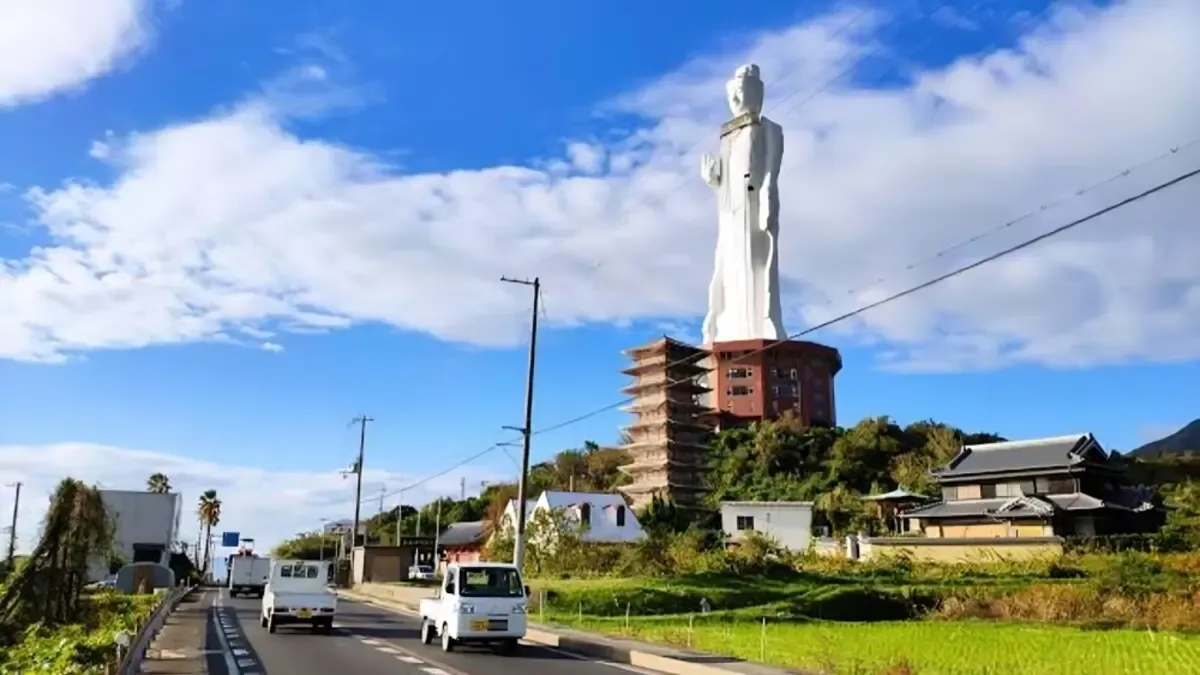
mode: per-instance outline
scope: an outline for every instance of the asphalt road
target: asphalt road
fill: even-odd
[[[459,645],[453,653],[442,652],[439,645],[422,645],[419,640],[419,618],[362,603],[340,600],[333,633],[329,635],[314,634],[306,627],[281,626],[274,635],[259,625],[260,599],[231,599],[224,592],[218,602],[217,616],[239,669],[229,675],[374,675],[378,673],[399,673],[411,675],[557,675],[568,672],[572,675],[623,675],[647,672],[624,665],[578,658],[556,650],[525,644],[516,656],[503,656],[483,647]]]

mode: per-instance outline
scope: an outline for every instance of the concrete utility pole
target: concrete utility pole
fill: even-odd
[[[526,501],[532,429],[532,416],[536,354],[536,346],[540,301],[540,278],[536,277],[531,281],[501,277],[502,282],[521,284],[532,287],[533,293],[532,312],[525,403],[524,423],[522,428],[506,427],[522,433],[522,452],[521,471],[518,486],[517,523],[513,557],[513,563],[519,570],[522,568],[526,541]]]
[[[465,476],[460,478],[460,501],[466,501],[466,480]]]
[[[13,508],[11,520],[10,533],[7,557],[9,570],[15,563],[19,506],[22,484],[21,482],[17,482],[12,485],[15,491]]]
[[[353,470],[356,475],[356,493],[354,515],[350,543],[350,553],[352,558],[354,548],[357,544],[357,538],[360,526],[361,510],[363,466],[364,462],[366,425],[374,419],[362,414],[351,422],[360,426],[360,440],[358,454]],[[354,585],[352,577],[349,585]],[[367,540],[364,536],[364,546]]]

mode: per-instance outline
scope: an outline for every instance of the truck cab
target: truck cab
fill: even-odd
[[[274,634],[280,625],[296,624],[309,625],[314,633],[331,633],[337,605],[337,595],[327,587],[330,562],[324,561],[286,560],[276,560],[271,563],[269,579],[263,596],[260,620],[261,625]]]
[[[429,644],[438,636],[443,650],[449,652],[459,643],[471,643],[499,645],[505,653],[511,654],[517,651],[520,639],[525,638],[527,627],[527,606],[528,588],[524,585],[519,571],[514,565],[498,563],[474,563],[448,565],[436,597],[424,599],[420,602],[422,643]]]

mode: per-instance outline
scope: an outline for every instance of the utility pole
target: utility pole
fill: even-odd
[[[399,547],[402,535],[403,500],[403,495],[404,491],[402,487],[399,492],[399,499],[397,507],[397,516],[395,534],[395,545]]]
[[[465,476],[460,478],[460,501],[466,501],[466,480]]]
[[[440,514],[442,503],[441,498],[437,502],[435,521],[435,535],[434,539],[432,561],[435,574],[440,570],[440,556],[439,552],[440,532]]]
[[[521,284],[532,287],[533,295],[530,339],[529,344],[528,367],[523,428],[515,429],[522,434],[522,453],[521,472],[518,485],[517,526],[514,546],[513,563],[518,569],[522,569],[526,540],[526,501],[532,427],[532,417],[537,334],[540,302],[540,278],[536,277],[531,281],[515,279],[502,276],[501,282]]]
[[[360,440],[358,454],[353,470],[356,475],[356,493],[353,526],[350,543],[350,555],[353,556],[353,551],[357,543],[361,515],[362,483],[365,446],[366,425],[374,420],[364,414],[354,419],[351,423],[360,425]],[[350,585],[353,585],[353,578],[350,578]],[[364,537],[364,546],[367,541]]]
[[[11,520],[10,533],[7,558],[8,562],[8,568],[12,569],[15,563],[19,506],[22,484],[21,482],[17,482],[13,484],[15,491],[13,510]]]
[[[379,498],[378,516],[381,517],[384,511],[384,503],[386,495],[386,484],[384,484],[381,491]]]

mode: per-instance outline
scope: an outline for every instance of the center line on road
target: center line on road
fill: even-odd
[[[382,644],[378,641],[373,639],[362,638],[364,639],[359,640],[364,644],[371,646],[378,646]]]
[[[442,669],[434,667],[424,667],[420,669],[430,675],[450,675],[448,672]]]
[[[380,646],[375,649],[380,652],[385,653],[392,655],[396,655],[401,653],[400,651],[394,648],[387,646]]]
[[[411,656],[401,655],[397,657],[400,661],[411,664],[420,664],[424,662],[422,660]]]

